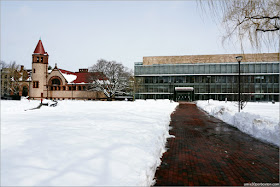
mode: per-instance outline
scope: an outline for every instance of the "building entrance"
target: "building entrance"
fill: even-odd
[[[194,88],[192,87],[175,87],[174,94],[174,100],[177,101],[185,101],[190,102],[194,100]]]
[[[176,98],[177,101],[192,101],[193,99],[191,95],[191,93],[177,93]]]

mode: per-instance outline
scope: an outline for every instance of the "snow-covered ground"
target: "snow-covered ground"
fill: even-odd
[[[165,150],[166,139],[168,135],[170,115],[174,110],[178,103],[171,103],[167,101],[106,102],[96,101],[60,101],[57,107],[42,106],[41,109],[31,110],[25,110],[39,106],[39,101],[1,101],[1,185],[6,186],[84,186],[152,186],[156,168],[160,165],[160,158]]]
[[[267,103],[248,102],[245,108],[238,113],[237,103],[235,102],[216,101],[210,100],[209,105],[207,101],[197,101],[197,106],[199,107],[211,115],[222,120],[231,125],[236,127],[240,130],[254,137],[274,144],[280,147],[280,134],[279,111],[279,102],[272,104],[271,102]]]

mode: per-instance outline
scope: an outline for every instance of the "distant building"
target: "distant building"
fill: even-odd
[[[48,53],[45,51],[41,40],[40,39],[32,55],[32,67],[31,80],[29,90],[29,98],[32,99],[55,99],[59,100],[70,99],[81,99],[85,100],[106,99],[106,97],[103,92],[93,91],[89,89],[91,85],[89,77],[92,73],[88,72],[88,69],[81,69],[77,72],[73,72],[57,68],[57,64],[52,70],[48,70]]]
[[[1,71],[1,97],[7,96],[10,95],[10,90],[11,78],[12,78],[10,74],[10,69],[8,68],[2,68]]]
[[[183,100],[188,101],[209,99],[222,100],[237,100],[238,84],[238,64],[235,57],[241,54],[225,54],[223,55],[200,55],[178,56],[166,56],[144,57],[142,62],[135,63],[134,70],[136,81],[136,86],[135,99],[164,99]],[[280,66],[279,57],[279,53],[264,53],[262,54],[245,54],[241,63],[241,91],[243,100],[254,101],[270,101],[272,100],[279,101],[279,70]]]
[[[23,65],[22,67],[21,65],[20,69],[18,69],[15,67],[6,67],[1,69],[1,98],[7,98],[13,96],[18,96],[16,95],[23,96],[27,96],[29,91],[30,84],[31,78],[30,76],[31,70],[25,70]]]

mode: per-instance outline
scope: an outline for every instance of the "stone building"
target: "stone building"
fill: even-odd
[[[235,57],[240,55],[244,57],[241,63],[241,91],[243,100],[254,101],[270,101],[272,100],[279,101],[279,70],[280,66],[279,57],[279,53],[264,53],[260,54],[233,54],[211,55],[198,55],[176,56],[161,56],[143,57],[143,62],[135,62],[134,71],[137,84],[137,89],[135,95],[135,99],[164,99],[185,100],[187,101],[209,99],[222,100],[237,100],[238,92],[238,64]]]
[[[94,91],[90,91],[91,83],[89,78],[93,73],[88,72],[88,69],[81,69],[77,72],[73,72],[61,69],[56,66],[52,70],[48,70],[48,60],[49,56],[44,48],[41,40],[40,39],[32,55],[32,64],[31,83],[29,89],[29,99],[55,99],[59,100],[70,99],[81,99],[85,100],[106,99],[106,95],[102,92]]]
[[[29,92],[29,90],[31,79],[30,75],[31,71],[32,70],[27,70],[23,67],[25,66],[20,66],[20,69],[15,63],[1,69],[1,98],[6,99],[12,96],[27,96]]]

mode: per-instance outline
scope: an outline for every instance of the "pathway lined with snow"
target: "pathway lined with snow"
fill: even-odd
[[[152,186],[155,171],[160,162],[160,158],[165,149],[166,138],[169,137],[169,129],[170,115],[178,104],[167,101],[106,102],[96,101],[60,101],[57,107],[42,106],[39,110],[27,110],[38,106],[40,101],[1,101],[1,185],[6,186],[62,186]]]
[[[242,186],[246,183],[279,183],[279,148],[270,144],[264,143],[213,117],[198,109],[195,104],[180,104],[171,116],[171,127],[170,134],[175,136],[175,138],[169,138],[167,144],[168,150],[164,153],[161,164],[156,173],[156,185],[171,186],[175,185],[184,186],[228,186]]]

